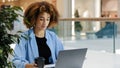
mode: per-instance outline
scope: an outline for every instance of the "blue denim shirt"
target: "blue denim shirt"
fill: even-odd
[[[13,64],[17,67],[15,68],[25,68],[25,64],[32,63],[34,63],[34,59],[37,57],[39,57],[38,49],[36,41],[34,31],[33,33],[33,29],[31,29],[21,35],[22,36],[28,36],[28,37],[26,40],[24,37],[20,37],[20,39],[18,40],[20,40],[19,44],[16,45],[14,51],[14,56],[12,60]],[[48,30],[46,30],[45,36],[47,40],[47,44],[51,51],[51,56],[50,61],[53,63],[55,63],[59,52],[61,50],[63,50],[63,46],[60,40],[55,33]]]

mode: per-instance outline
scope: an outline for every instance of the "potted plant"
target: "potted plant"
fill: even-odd
[[[16,13],[16,11],[23,10],[21,8],[16,6],[12,6],[12,7],[8,5],[2,5],[0,8],[0,38],[1,36],[0,41],[1,41],[0,44],[0,68],[7,68],[5,67],[10,68],[12,68],[12,64],[11,64],[10,60],[8,60],[9,53],[10,54],[12,54],[12,47],[11,49],[10,44],[14,43],[15,41],[16,43],[15,37],[16,39],[16,35],[14,35],[7,32],[10,31],[13,29],[13,22],[18,19],[16,18],[21,14]]]
[[[80,22],[81,21],[75,21],[75,30],[76,32],[80,32],[82,30],[82,26]],[[79,18],[80,17],[79,14],[78,10],[76,8],[75,12],[74,16],[76,17],[74,18]]]
[[[75,21],[75,33],[76,39],[80,39],[80,33],[82,30],[82,26],[80,22],[81,21]],[[79,18],[80,17],[79,14],[78,10],[76,8],[75,12],[74,16],[76,17],[74,18]]]

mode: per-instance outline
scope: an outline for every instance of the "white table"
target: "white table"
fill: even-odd
[[[95,51],[89,51],[89,49],[86,55],[86,60],[84,61],[83,68],[120,68],[120,55],[116,54],[108,53],[99,52]]]
[[[86,56],[86,58],[83,64],[83,68],[120,68],[120,55],[116,54],[109,53],[105,53],[96,51],[92,51],[88,50]],[[45,68],[49,68],[55,65],[48,65],[46,66],[45,67]]]

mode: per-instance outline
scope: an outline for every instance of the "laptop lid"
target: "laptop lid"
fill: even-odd
[[[82,68],[83,63],[86,55],[87,49],[88,48],[82,48],[80,49],[76,49],[68,50],[64,50],[59,52],[58,58],[55,65],[55,68]]]

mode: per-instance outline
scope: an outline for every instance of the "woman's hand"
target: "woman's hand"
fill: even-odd
[[[34,63],[32,64],[27,64],[26,63],[25,68],[39,68],[36,66],[38,65]]]

